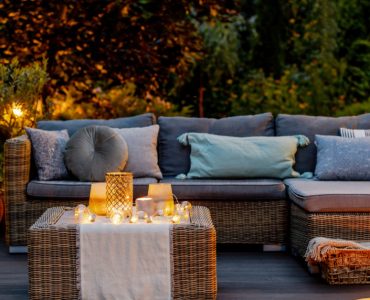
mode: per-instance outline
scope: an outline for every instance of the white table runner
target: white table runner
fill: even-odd
[[[81,298],[91,300],[98,299],[112,299],[158,300],[171,299],[170,228],[171,224],[127,224],[113,225],[106,217],[98,217],[94,224],[80,224],[80,236],[79,240],[80,256]],[[71,214],[65,214],[56,225],[71,224]]]

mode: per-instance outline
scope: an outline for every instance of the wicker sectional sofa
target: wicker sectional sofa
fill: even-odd
[[[181,200],[188,200],[197,205],[209,207],[217,233],[217,243],[233,243],[275,245],[291,245],[294,251],[303,254],[310,239],[316,236],[334,237],[358,240],[370,240],[370,184],[366,182],[330,182],[302,179],[292,179],[282,180],[265,178],[245,179],[219,179],[185,180],[175,179],[176,175],[187,172],[190,166],[189,149],[180,145],[175,138],[181,134],[187,132],[203,132],[221,135],[240,136],[280,136],[304,134],[313,142],[315,134],[337,135],[340,127],[370,129],[370,114],[351,117],[332,118],[297,115],[278,115],[275,119],[270,112],[258,115],[240,116],[219,119],[172,117],[159,117],[157,121],[152,114],[109,120],[42,121],[38,123],[38,128],[48,130],[67,129],[71,135],[81,127],[93,124],[97,124],[120,128],[127,127],[143,127],[158,123],[160,127],[158,142],[158,163],[164,177],[161,181],[172,184],[174,194]],[[47,208],[55,206],[70,206],[88,202],[90,187],[90,183],[73,180],[65,181],[39,181],[34,170],[30,140],[25,136],[9,139],[5,144],[5,166],[6,240],[11,250],[27,244],[27,230]],[[316,159],[316,146],[312,143],[306,148],[297,151],[295,169],[299,172],[314,171]],[[134,197],[146,195],[148,183],[158,182],[153,178],[134,178]]]

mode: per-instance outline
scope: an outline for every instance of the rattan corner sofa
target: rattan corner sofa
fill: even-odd
[[[303,255],[309,240],[316,236],[321,236],[359,240],[370,240],[370,182],[332,182],[302,179],[288,179],[284,181],[276,179],[219,179],[185,180],[175,179],[176,175],[188,172],[190,164],[189,149],[180,145],[175,138],[185,132],[204,132],[221,135],[238,136],[281,136],[303,134],[313,141],[315,134],[330,135],[337,135],[339,127],[370,129],[370,114],[351,117],[335,118],[279,114],[275,120],[270,112],[256,115],[238,116],[220,119],[173,117],[159,117],[157,121],[151,113],[133,117],[105,120],[42,121],[38,123],[38,128],[48,130],[68,129],[70,136],[80,128],[88,125],[97,124],[118,128],[129,127],[143,127],[158,123],[160,127],[158,142],[158,162],[164,178],[160,181],[172,184],[174,194],[181,200],[190,200],[193,204],[209,207],[217,233],[217,242],[224,244],[237,244],[290,245],[294,251]],[[12,251],[27,244],[27,230],[47,208],[55,206],[73,206],[79,203],[88,203],[90,183],[72,180],[66,181],[39,181],[33,168],[31,145],[26,135],[7,140],[5,144],[4,179],[6,210],[6,241]],[[308,147],[297,151],[295,169],[301,173],[314,171],[316,160],[316,150],[313,142]],[[134,178],[134,197],[146,195],[148,183],[158,182],[153,178]]]

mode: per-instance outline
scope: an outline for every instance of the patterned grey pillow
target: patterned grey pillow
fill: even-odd
[[[31,128],[24,128],[31,141],[35,163],[37,169],[39,180],[50,180],[68,178],[68,172],[65,166],[63,158],[63,154],[66,145],[69,139],[69,136],[67,130],[55,131],[49,131]]]
[[[352,180],[357,181],[370,180],[370,138],[363,138],[359,139],[331,136],[315,135],[315,143],[317,147],[317,160],[315,172],[315,176],[320,180]]]
[[[369,136],[370,138],[370,130],[362,129],[356,129],[340,128],[340,136],[350,138],[360,138]]]

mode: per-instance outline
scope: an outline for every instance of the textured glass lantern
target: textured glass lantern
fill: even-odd
[[[110,216],[113,211],[117,210],[121,210],[125,212],[131,212],[133,201],[133,174],[128,172],[110,172],[106,174],[106,200],[107,216]]]

